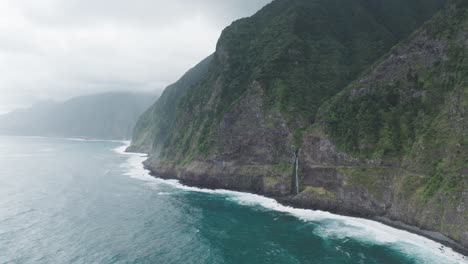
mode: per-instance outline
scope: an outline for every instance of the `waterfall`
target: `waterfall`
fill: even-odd
[[[295,181],[296,193],[299,194],[299,185],[298,170],[299,164],[298,153],[298,149],[295,153]]]

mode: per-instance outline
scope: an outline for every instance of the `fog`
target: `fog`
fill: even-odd
[[[84,0],[2,0],[0,6],[0,114],[17,108],[26,107],[43,100],[63,100],[76,96],[111,91],[158,91],[176,80],[189,68],[214,51],[217,40],[223,28],[234,20],[253,14],[270,0],[203,0],[199,1],[177,0],[168,1],[152,0],[102,0],[98,1]]]

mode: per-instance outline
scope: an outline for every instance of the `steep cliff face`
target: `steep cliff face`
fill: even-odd
[[[430,230],[438,231],[468,247],[468,173],[468,148],[467,141],[468,121],[465,116],[468,108],[468,14],[466,1],[457,1],[435,17],[408,40],[397,46],[368,72],[323,106],[318,116],[320,126],[336,144],[339,149],[356,158],[356,163],[351,166],[345,162],[317,161],[312,154],[317,148],[305,137],[303,150],[307,165],[303,167],[305,180],[314,181],[313,187],[323,187],[336,195],[336,202],[357,206],[366,214],[382,216]],[[329,188],[319,181],[317,166],[333,165],[334,175],[340,179],[337,184]],[[365,200],[361,201],[356,194],[346,197],[356,189]],[[308,198],[298,198],[303,203],[308,203]]]
[[[441,4],[441,0],[421,1],[395,1],[335,0],[317,0],[313,1],[299,0],[276,0],[252,17],[236,21],[223,32],[208,70],[197,84],[171,102],[175,107],[167,120],[172,124],[170,136],[136,136],[135,145],[148,146],[155,138],[166,143],[150,146],[153,153],[159,152],[162,158],[184,163],[202,158],[215,159],[225,149],[218,149],[225,144],[217,140],[223,138],[219,129],[227,115],[235,109],[239,103],[253,87],[261,87],[261,119],[273,129],[288,129],[291,135],[289,142],[300,140],[301,132],[313,122],[317,111],[322,102],[341,90],[360,73],[397,43],[402,37],[406,36],[432,14]],[[144,127],[158,123],[142,121],[135,134],[146,134]],[[156,111],[151,117],[167,116],[161,111]],[[281,153],[284,151],[269,148],[265,152]],[[237,156],[255,155],[244,151]],[[251,144],[245,140],[247,149]],[[281,158],[273,163],[282,162]]]
[[[191,69],[175,83],[167,87],[164,92],[156,102],[147,110],[141,115],[134,129],[132,141],[132,145],[129,149],[130,151],[150,153],[152,149],[157,150],[161,148],[166,140],[169,136],[174,124],[178,104],[182,98],[191,87],[199,83],[204,77],[208,70],[213,56],[209,56]]]
[[[145,164],[155,175],[165,178],[176,178],[187,184],[215,188],[235,189],[269,195],[292,205],[384,220],[396,220],[447,236],[447,241],[461,250],[468,246],[467,197],[467,130],[465,114],[467,105],[467,33],[467,1],[451,1],[444,10],[403,42],[396,44],[411,33],[440,7],[441,1],[399,1],[277,0],[252,17],[235,22],[223,32],[208,70],[197,84],[190,87],[177,103],[173,124],[162,147],[150,148],[151,157]],[[444,239],[431,233],[425,234],[437,239]],[[296,164],[299,178],[296,182]]]

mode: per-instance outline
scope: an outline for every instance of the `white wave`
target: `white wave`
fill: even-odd
[[[224,195],[229,199],[243,205],[255,207],[260,207],[269,210],[280,212],[294,216],[304,221],[318,222],[320,227],[317,232],[321,237],[338,238],[345,239],[349,237],[363,242],[375,244],[386,245],[400,251],[410,257],[414,256],[419,262],[426,263],[443,264],[468,263],[468,258],[439,243],[422,236],[388,226],[379,222],[361,218],[351,217],[338,215],[327,212],[307,209],[300,209],[282,205],[273,199],[254,194],[225,190],[213,190],[186,186],[175,180],[164,180],[150,176],[149,171],[144,168],[142,162],[147,158],[147,154],[135,153],[126,153],[125,150],[129,145],[128,141],[124,146],[114,149],[115,152],[128,156],[127,162],[122,165],[126,170],[125,174],[133,178],[160,184],[169,185],[177,189],[186,191],[207,193],[220,195]]]
[[[144,154],[133,153],[130,153],[126,152],[126,150],[130,145],[130,141],[120,141],[124,144],[123,145],[115,148],[112,150],[115,152],[122,155],[135,156],[140,156]]]
[[[113,149],[113,151],[121,155],[127,156],[127,161],[120,166],[126,170],[124,174],[132,178],[147,181],[155,181],[156,178],[150,176],[149,171],[143,167],[143,161],[147,159],[147,155],[140,153],[129,153],[125,150],[130,146],[130,142],[126,141],[123,145]]]

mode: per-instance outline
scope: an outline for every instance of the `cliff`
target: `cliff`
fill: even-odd
[[[207,72],[178,99],[170,129],[162,144],[146,147],[151,156],[145,164],[157,177],[179,179],[185,184],[215,188],[233,189],[267,195],[296,206],[370,218],[407,228],[451,245],[461,251],[468,252],[468,179],[467,122],[465,116],[467,105],[467,1],[451,1],[429,21],[423,25],[441,6],[441,1],[326,1],[276,0],[252,17],[235,22],[223,32]]]
[[[141,152],[151,152],[154,148],[154,153],[161,149],[173,129],[178,106],[180,101],[189,89],[193,86],[199,83],[208,70],[213,56],[209,56],[191,69],[181,78],[175,83],[167,87],[159,99],[140,116],[133,130],[134,131],[132,143],[128,151]]]

